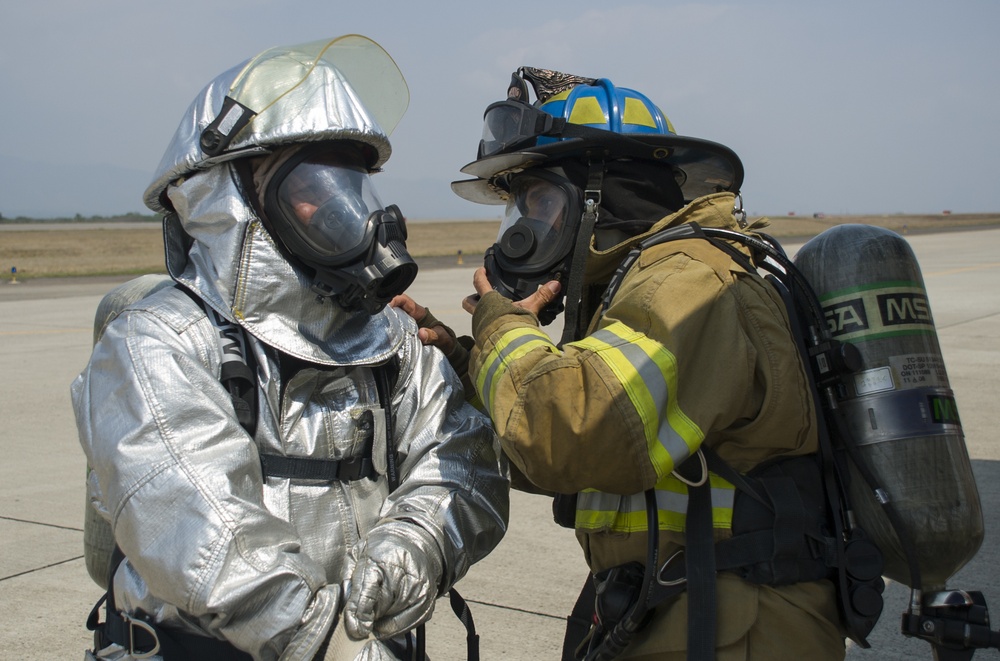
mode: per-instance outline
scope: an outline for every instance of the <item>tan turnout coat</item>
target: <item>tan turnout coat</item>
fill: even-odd
[[[605,315],[595,315],[585,339],[557,348],[539,328],[535,317],[493,292],[483,297],[472,320],[476,344],[469,373],[495,424],[509,459],[541,491],[578,494],[576,532],[591,570],[595,573],[627,561],[645,561],[647,538],[642,492],[655,486],[660,507],[660,558],[666,558],[683,543],[686,489],[670,475],[674,467],[706,443],[741,473],[770,458],[817,451],[816,417],[803,364],[791,338],[786,310],[771,286],[704,239],[672,240],[645,250],[627,274]],[[717,643],[720,659],[843,659],[844,645],[832,585],[825,581],[776,588],[749,584],[729,573],[719,573]],[[700,198],[654,225],[647,233],[600,253],[592,247],[586,271],[591,282],[606,283],[633,245],[661,229],[693,221],[702,226],[740,230],[733,213],[733,194],[721,193]],[[623,659],[685,658],[687,611],[686,595],[658,609],[654,621],[635,638]],[[712,477],[716,538],[728,537],[733,486]]]

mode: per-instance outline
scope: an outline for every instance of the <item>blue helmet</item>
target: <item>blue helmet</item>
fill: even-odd
[[[632,89],[615,86],[609,79],[592,79],[522,66],[512,77],[507,100],[489,105],[484,116],[484,128],[477,159],[463,168],[462,172],[477,178],[452,183],[452,189],[460,196],[471,201],[488,204],[503,204],[509,190],[507,180],[511,174],[566,158],[596,157],[603,160],[638,159],[671,166],[687,202],[706,194],[725,191],[738,192],[743,180],[743,168],[739,157],[728,147],[706,140],[678,135],[666,115],[644,95]],[[534,104],[529,104],[526,79],[531,82],[538,98]]]
[[[599,79],[589,85],[579,85],[552,96],[538,106],[542,110],[571,124],[580,125],[626,135],[676,135],[673,125],[660,109],[644,95],[634,90],[622,87],[616,87],[607,79]],[[535,144],[541,145],[554,143],[564,138],[540,136]]]

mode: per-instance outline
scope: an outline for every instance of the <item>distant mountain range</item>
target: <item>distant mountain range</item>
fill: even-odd
[[[134,212],[148,213],[142,202],[142,193],[152,177],[152,173],[120,167],[96,164],[90,165],[55,165],[29,161],[0,154],[0,213],[6,218],[21,216],[36,218],[74,217],[77,213],[87,217],[94,215],[115,215]]]
[[[45,164],[0,154],[0,215],[8,219],[20,216],[39,219],[102,216],[116,216],[131,213],[150,214],[142,202],[143,192],[152,179],[152,172],[100,164],[76,165]],[[383,204],[397,204],[405,215],[416,220],[485,218],[497,219],[503,211],[502,207],[471,204],[457,197],[450,191],[449,182],[417,178],[401,178],[398,172],[387,172],[376,176],[376,184]]]

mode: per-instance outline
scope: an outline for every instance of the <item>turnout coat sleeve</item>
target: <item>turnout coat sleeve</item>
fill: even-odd
[[[538,487],[565,494],[590,489],[627,496],[652,487],[707,441],[739,470],[746,470],[771,455],[813,451],[810,402],[805,394],[805,374],[797,354],[788,341],[787,318],[778,298],[758,276],[748,274],[727,255],[703,240],[676,240],[647,249],[627,275],[606,314],[593,322],[588,338],[557,348],[538,327],[537,320],[493,291],[483,297],[474,315],[473,330],[477,343],[471,366],[472,377],[512,461]]]

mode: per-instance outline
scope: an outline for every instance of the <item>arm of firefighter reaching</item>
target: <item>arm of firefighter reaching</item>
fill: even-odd
[[[418,324],[418,337],[424,345],[435,347],[445,355],[448,362],[460,378],[466,399],[477,411],[485,413],[485,408],[469,375],[470,352],[474,346],[474,339],[467,335],[457,336],[453,330],[435,317],[428,308],[424,307],[405,294],[395,296],[389,305],[403,311]],[[530,482],[516,466],[509,463],[511,488],[524,492],[542,495],[554,495],[552,491],[547,491]],[[473,305],[468,303],[470,313]]]
[[[189,614],[202,628],[259,658],[310,659],[332,626],[338,609],[339,585],[328,586],[324,569],[300,551],[301,543],[291,525],[269,513],[262,501],[262,477],[255,445],[237,421],[229,394],[221,384],[213,326],[202,316],[199,322],[194,314],[181,328],[143,311],[128,311],[112,323],[95,349],[90,363],[73,385],[72,392],[82,443],[112,517],[116,541],[153,596]],[[131,611],[142,608],[142,603],[118,604]],[[119,580],[131,580],[132,572],[118,571]]]
[[[755,352],[739,326],[737,305],[713,270],[682,255],[658,259],[653,249],[630,271],[596,332],[559,350],[540,329],[532,308],[542,309],[534,298],[555,293],[542,291],[516,304],[491,291],[484,272],[477,272],[475,284],[481,296],[472,320],[476,346],[471,355],[471,375],[511,461],[541,488],[569,494],[589,487],[610,493],[633,494],[651,487],[697,450],[708,431],[727,427],[742,416],[752,417],[761,404],[752,397]]]
[[[466,399],[476,409],[483,411],[483,407],[469,377],[469,364],[470,352],[474,344],[472,337],[467,335],[457,336],[454,330],[436,318],[429,309],[421,305],[404,293],[393,298],[389,305],[403,311],[418,324],[418,337],[424,345],[436,347],[443,353],[461,380]]]
[[[462,578],[472,565],[493,550],[505,533],[509,512],[509,481],[506,462],[489,419],[465,402],[459,381],[440,350],[422,345],[415,332],[404,347],[402,367],[393,399],[394,441],[398,450],[400,483],[384,503],[379,520],[352,554],[358,559],[344,615],[348,633],[358,638],[372,633],[381,638],[407,630],[426,620],[432,612],[434,600]]]

